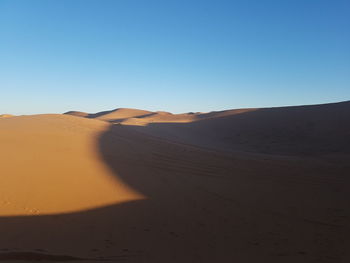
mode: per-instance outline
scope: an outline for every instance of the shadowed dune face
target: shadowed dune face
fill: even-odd
[[[146,134],[164,139],[221,151],[236,152],[244,152],[285,155],[322,155],[350,153],[350,121],[349,117],[350,107],[350,101],[345,102],[317,105],[258,109],[246,109],[230,110],[206,113],[195,113],[173,114],[166,112],[145,112],[134,109],[121,109],[93,114],[89,114],[88,118],[95,118],[116,124],[121,124]],[[84,116],[73,112],[68,114]]]
[[[63,114],[68,115],[70,115],[78,117],[83,117],[88,118],[90,114],[85,112],[77,111],[69,111]]]
[[[321,105],[257,109],[237,110],[199,114],[195,120],[188,123],[159,123],[145,123],[141,126],[136,123],[122,122],[131,128],[153,136],[183,143],[195,145],[207,148],[233,152],[246,152],[289,155],[321,155],[350,153],[350,102],[337,103]]]
[[[118,109],[107,111],[100,112],[96,113],[88,113],[77,111],[70,111],[63,114],[67,115],[71,115],[73,116],[82,117],[96,119],[112,122],[123,120],[129,118],[140,117],[144,117],[154,113],[151,113],[153,112],[143,110],[135,109],[122,108],[118,108]]]
[[[271,157],[267,159],[246,155],[227,155],[151,138],[122,126],[111,126],[111,129],[100,138],[100,148],[107,163],[131,186],[146,195],[147,199],[134,204],[140,211],[152,211],[152,214],[144,213],[138,214],[138,224],[145,227],[147,234],[138,233],[135,238],[154,245],[139,250],[150,255],[157,262],[167,261],[172,262],[205,262],[222,261],[255,262],[259,260],[266,262],[292,262],[318,262],[332,258],[337,260],[346,258],[345,247],[350,243],[343,231],[348,227],[349,210],[347,203],[350,197],[345,187],[350,182],[348,176],[350,166],[344,160],[335,164],[331,161],[321,160]],[[116,158],[114,153],[119,144],[114,140],[115,136],[125,138],[133,152],[138,154]]]
[[[12,123],[0,121],[1,154],[1,176],[6,173],[5,177],[14,197],[18,194],[17,203],[36,204],[48,207],[46,215],[36,215],[0,216],[0,249],[5,260],[22,258],[26,255],[49,261],[53,258],[71,258],[83,259],[87,262],[98,262],[102,260],[134,262],[320,262],[340,262],[349,259],[345,249],[350,245],[347,234],[350,212],[348,204],[350,198],[348,190],[350,169],[348,154],[336,159],[319,158],[267,156],[252,155],[243,152],[230,154],[212,151],[156,138],[157,134],[152,137],[123,125],[113,125],[100,121],[69,116],[49,115],[22,118]],[[31,156],[33,164],[24,169],[16,167],[26,162],[25,156]],[[41,200],[31,198],[31,194],[41,194]],[[26,198],[21,198],[24,187],[22,181],[26,186]],[[14,153],[7,154],[11,146],[16,145]],[[52,211],[50,207],[66,208],[60,211]],[[57,198],[61,198],[64,202],[57,206]],[[24,133],[12,133],[17,129]],[[52,195],[51,191],[56,192],[60,195]],[[44,162],[44,168],[37,167]],[[19,179],[11,181],[14,175]]]
[[[256,110],[257,109],[242,109],[222,111],[206,113],[191,113],[173,114],[169,112],[160,111],[154,112],[147,111],[136,109],[122,108],[117,109],[109,111],[105,111],[91,114],[83,112],[75,111],[70,111],[63,114],[70,115],[79,117],[92,118],[101,120],[116,124],[133,125],[143,126],[148,124],[155,123],[187,123],[205,119],[217,118],[226,116],[239,114]]]

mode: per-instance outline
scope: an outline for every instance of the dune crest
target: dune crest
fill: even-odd
[[[14,115],[8,114],[0,114],[0,118],[7,118],[14,117]]]
[[[112,122],[123,120],[129,118],[140,117],[147,116],[147,115],[152,113],[152,112],[144,110],[135,109],[123,108],[118,108],[118,109],[107,111],[100,112],[96,113],[87,113],[79,111],[69,111],[63,114],[68,115],[73,115],[73,116],[89,118],[102,120]]]
[[[140,132],[153,136],[168,140],[226,152],[243,152],[285,155],[339,154],[348,153],[350,149],[350,137],[348,133],[350,126],[348,115],[350,111],[350,101],[344,102],[314,105],[267,108],[252,108],[217,111],[206,113],[192,113],[174,114],[167,112],[149,112],[133,109],[120,109],[114,111],[90,114],[88,118],[95,118],[115,124],[120,124]],[[73,115],[85,117],[82,114],[74,114]]]
[[[139,110],[121,109],[94,114],[75,112],[63,115],[56,114],[25,116],[0,119],[0,173],[1,177],[0,206],[0,260],[80,260],[84,262],[118,261],[131,262],[276,262],[348,262],[347,252],[350,242],[346,232],[349,227],[349,185],[350,163],[349,124],[350,102],[332,104],[259,109],[244,109],[202,113],[173,114],[166,112],[146,112]]]

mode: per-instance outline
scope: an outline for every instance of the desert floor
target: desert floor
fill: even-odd
[[[40,260],[44,262],[64,261],[69,262],[260,262],[350,262],[350,190],[350,102],[292,107],[232,110],[207,113],[194,113],[176,114],[129,109],[120,109],[92,114],[81,112],[24,116],[1,115],[0,120],[0,262],[24,262]]]

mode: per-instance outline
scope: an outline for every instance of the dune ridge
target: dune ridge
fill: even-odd
[[[205,113],[193,113],[173,114],[166,112],[155,112],[137,116],[135,113],[141,110],[123,109],[123,115],[118,115],[118,118],[98,118],[116,124],[126,125],[130,128],[156,137],[216,150],[234,152],[234,151],[269,154],[298,155],[302,154],[306,155],[325,154],[350,153],[350,124],[348,115],[350,111],[350,101],[317,105],[264,108],[259,109],[253,108],[221,111]],[[100,116],[99,112],[89,117],[96,116]]]
[[[0,118],[7,118],[14,117],[14,115],[8,114],[0,114]]]
[[[0,118],[0,172],[2,187],[0,194],[0,260],[45,261],[115,262],[121,260],[125,262],[296,262],[347,262],[350,258],[348,251],[350,240],[348,235],[350,212],[349,206],[350,158],[348,145],[350,102],[332,104],[275,108],[232,110],[207,113],[176,114],[125,109],[94,114],[78,112]]]
[[[63,114],[67,115],[71,115],[81,117],[96,119],[112,122],[115,122],[119,120],[123,120],[128,118],[139,117],[147,116],[147,115],[152,113],[152,112],[144,110],[135,109],[127,108],[118,108],[114,110],[100,112],[96,113],[89,113],[78,111],[69,111]]]

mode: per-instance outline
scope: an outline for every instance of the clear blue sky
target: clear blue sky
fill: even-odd
[[[0,113],[27,114],[77,110],[93,112],[121,107],[130,107],[154,110],[166,110],[175,112],[219,110],[233,108],[309,104],[350,100],[350,0],[241,0],[213,1],[199,0],[111,0],[41,0],[0,0]]]

